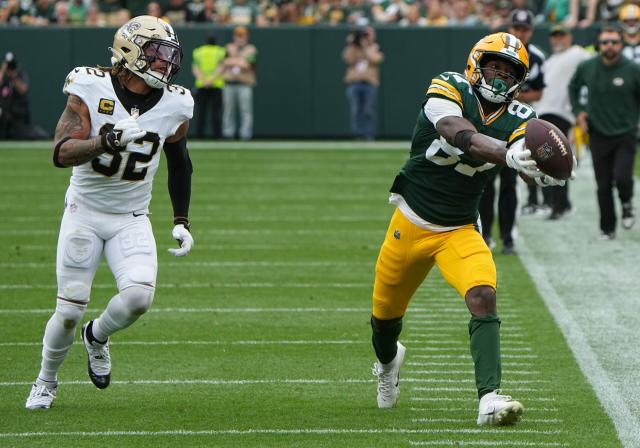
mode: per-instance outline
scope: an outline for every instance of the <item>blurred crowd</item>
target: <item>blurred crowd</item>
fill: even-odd
[[[587,26],[596,20],[606,20],[617,15],[617,10],[624,3],[620,0],[163,0],[150,2],[141,0],[0,0],[0,26],[45,26],[49,25],[68,26],[120,26],[133,16],[144,14],[160,17],[175,25],[195,23],[213,23],[227,25],[244,25],[267,26],[283,23],[302,25],[313,25],[317,24],[365,26],[375,24],[396,24],[402,26],[485,26],[494,31],[506,25],[510,11],[523,8],[533,11],[537,22],[560,23],[571,28],[575,26]]]

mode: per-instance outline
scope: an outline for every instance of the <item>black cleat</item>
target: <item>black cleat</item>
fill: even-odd
[[[93,384],[100,389],[104,389],[108,387],[110,383],[111,365],[108,340],[102,344],[93,337],[92,329],[93,321],[90,321],[83,325],[81,334],[88,357],[88,374]]]

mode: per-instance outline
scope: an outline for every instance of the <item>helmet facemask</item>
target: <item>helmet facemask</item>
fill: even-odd
[[[633,35],[637,34],[640,30],[640,21],[639,21],[635,19],[631,19],[629,20],[625,20],[621,22],[621,26],[623,30],[626,34]]]
[[[161,88],[171,83],[180,69],[182,58],[182,51],[173,28],[167,23],[155,17],[147,16],[140,16],[130,20],[116,32],[112,49],[113,56],[111,59],[113,64],[120,64],[137,76],[143,79],[147,85],[153,88]]]
[[[526,73],[520,65],[514,63],[511,59],[495,54],[485,54],[479,62],[479,66],[477,70],[481,73],[479,81],[475,86],[484,99],[493,103],[501,103],[510,102],[515,96],[520,89],[525,77]],[[496,60],[508,62],[513,68],[512,72],[501,70],[495,67],[487,67],[491,62]]]
[[[145,82],[152,87],[160,88],[171,83],[180,69],[182,57],[182,52],[179,46],[171,42],[161,41],[152,39],[142,46],[142,57],[137,60],[135,64]]]

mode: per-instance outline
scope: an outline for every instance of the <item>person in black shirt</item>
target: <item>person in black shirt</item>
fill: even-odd
[[[536,47],[529,42],[533,33],[533,21],[534,17],[532,11],[521,9],[512,10],[509,19],[508,32],[522,41],[529,54],[529,74],[524,83],[517,99],[522,102],[530,103],[540,99],[544,85],[542,66],[544,59],[543,53]],[[516,171],[505,167],[500,172],[500,183],[498,205],[498,218],[503,254],[514,254],[515,250],[513,235],[517,206],[516,182],[517,178]],[[480,202],[479,212],[481,217],[483,237],[491,249],[494,244],[491,235],[494,217],[495,182],[488,182]]]

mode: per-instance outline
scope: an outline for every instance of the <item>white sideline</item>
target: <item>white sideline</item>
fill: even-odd
[[[612,241],[597,241],[599,216],[597,209],[596,188],[590,161],[586,160],[579,170],[577,179],[570,183],[570,198],[577,212],[556,222],[545,221],[535,216],[519,217],[520,237],[516,243],[520,257],[548,308],[555,319],[587,380],[592,384],[596,395],[611,418],[623,447],[640,447],[640,412],[637,405],[640,400],[638,388],[637,370],[640,353],[637,344],[637,330],[640,326],[640,315],[637,311],[637,279],[640,238],[637,227],[630,231],[623,230],[618,222],[617,239]],[[613,199],[618,202],[617,193]]]

